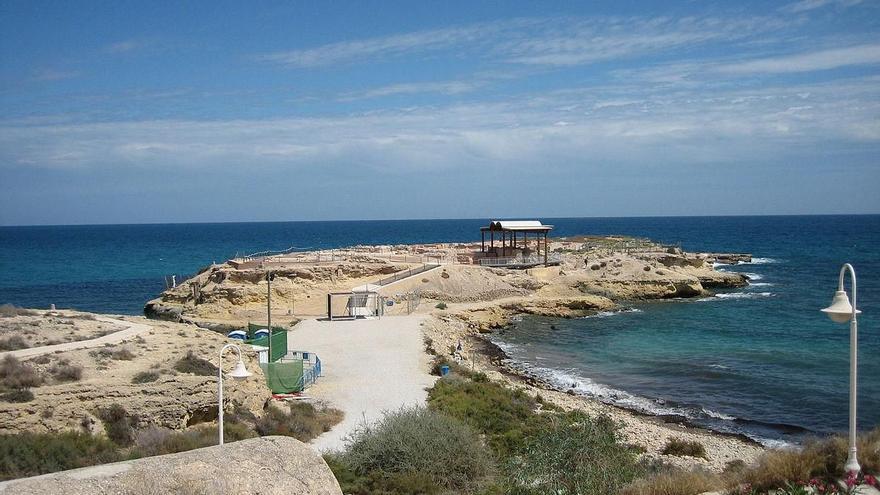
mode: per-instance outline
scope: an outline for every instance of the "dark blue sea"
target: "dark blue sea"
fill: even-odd
[[[555,235],[622,234],[681,244],[685,250],[747,252],[757,257],[753,263],[723,268],[751,274],[754,285],[706,299],[632,305],[627,311],[568,321],[528,317],[494,337],[523,369],[565,387],[643,412],[687,418],[689,422],[724,431],[746,434],[767,443],[800,441],[807,435],[844,431],[847,419],[849,326],[833,323],[817,310],[829,304],[842,262],[853,262],[859,278],[860,334],[859,422],[863,430],[880,424],[880,216],[842,216],[603,218],[541,219],[556,226]],[[140,314],[145,302],[163,290],[163,275],[184,277],[213,262],[256,251],[294,247],[305,249],[333,248],[357,244],[379,244],[476,240],[486,220],[414,220],[400,221],[247,223],[25,227],[0,227],[0,301],[30,307],[60,306],[107,313]]]

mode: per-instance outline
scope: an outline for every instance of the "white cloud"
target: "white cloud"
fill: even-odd
[[[793,73],[826,70],[856,65],[872,65],[880,63],[880,44],[864,44],[849,47],[829,49],[792,55],[765,58],[720,65],[714,69],[719,72],[738,74],[765,73]]]
[[[846,7],[853,6],[862,3],[862,0],[801,0],[796,2],[786,5],[781,8],[782,11],[793,13],[799,13],[813,10],[825,7],[831,5]]]
[[[77,70],[68,70],[47,68],[36,71],[31,79],[35,81],[56,81],[70,79],[78,77],[83,73]]]
[[[299,172],[304,179],[330,166],[345,170],[373,170],[386,174],[477,166],[484,170],[495,168],[513,173],[545,163],[575,171],[581,163],[607,162],[648,168],[661,159],[673,163],[698,163],[708,159],[736,164],[770,155],[779,161],[805,147],[847,148],[852,142],[880,146],[880,85],[875,77],[846,82],[749,90],[657,92],[635,91],[630,87],[588,88],[532,95],[492,104],[465,104],[442,107],[422,107],[337,117],[205,121],[183,120],[139,121],[80,124],[0,123],[0,163],[21,167],[78,168],[127,167],[160,170],[168,167],[210,169],[212,174],[243,167],[285,167]]]
[[[431,93],[449,95],[453,95],[471,92],[487,84],[487,81],[477,80],[471,81],[450,81],[406,83],[393,84],[356,92],[349,92],[342,95],[338,98],[341,101],[348,101],[406,94],[412,94]]]

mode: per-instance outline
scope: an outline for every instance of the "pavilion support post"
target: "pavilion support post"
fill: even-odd
[[[485,232],[483,231],[481,231],[481,252],[485,253]]]
[[[548,247],[547,232],[545,232],[544,235],[544,264],[546,265],[548,262]]]
[[[490,241],[491,249],[493,252],[494,255],[494,231],[490,231]]]

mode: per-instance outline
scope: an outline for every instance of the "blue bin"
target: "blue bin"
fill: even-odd
[[[440,368],[440,372],[441,376],[445,376],[449,374],[450,369],[448,365],[442,365]]]

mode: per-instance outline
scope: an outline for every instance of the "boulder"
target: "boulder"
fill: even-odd
[[[342,495],[340,486],[322,457],[309,446],[290,437],[271,436],[252,439],[184,452],[90,467],[0,483],[0,493],[72,495],[190,493],[265,494]]]

